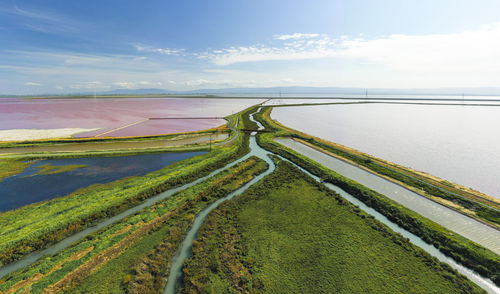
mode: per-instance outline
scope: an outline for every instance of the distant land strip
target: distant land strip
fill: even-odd
[[[99,137],[113,132],[119,130],[135,125],[139,124],[148,120],[150,119],[145,119],[138,121],[118,128],[116,128],[111,130],[94,136],[95,137]]]
[[[154,118],[149,118],[149,120],[154,120],[171,119],[177,119],[175,120],[184,119],[225,119],[222,117],[152,117]]]

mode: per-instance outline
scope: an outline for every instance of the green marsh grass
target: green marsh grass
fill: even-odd
[[[484,292],[463,276],[407,241],[333,192],[322,186],[290,164],[280,161],[275,172],[247,190],[244,194],[222,205],[211,213],[202,227],[193,245],[193,256],[185,262],[183,293],[480,293]]]

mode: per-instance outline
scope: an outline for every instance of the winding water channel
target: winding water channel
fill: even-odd
[[[493,228],[426,198],[419,195],[418,194],[392,182],[375,175],[367,171],[336,158],[289,138],[277,138],[275,141],[309,158],[338,173],[382,194],[408,208],[437,223],[485,247],[500,255],[500,231]]]
[[[0,278],[5,276],[17,270],[30,265],[40,258],[46,255],[52,255],[69,246],[73,243],[86,236],[125,217],[133,214],[144,208],[152,205],[156,202],[164,199],[182,190],[195,185],[238,163],[247,159],[251,156],[256,156],[263,159],[269,164],[270,168],[239,189],[231,193],[224,198],[218,200],[202,211],[196,217],[193,225],[182,244],[177,255],[174,259],[170,272],[170,276],[165,289],[164,293],[174,293],[182,274],[182,266],[185,260],[191,253],[192,244],[201,225],[210,211],[216,208],[219,204],[236,196],[242,193],[249,187],[269,174],[274,170],[275,166],[268,156],[270,153],[262,148],[256,143],[255,134],[252,134],[250,141],[250,150],[249,154],[214,171],[208,175],[185,185],[166,191],[147,200],[141,204],[103,221],[97,225],[89,228],[61,241],[45,250],[33,253],[15,263],[0,268]],[[338,193],[349,201],[405,237],[409,239],[411,242],[442,261],[448,264],[490,293],[500,293],[500,289],[491,281],[482,277],[447,257],[434,247],[426,243],[418,237],[394,224],[382,215],[339,188],[331,184],[325,184],[325,186]],[[301,168],[305,172],[319,182],[318,178]],[[263,128],[261,124],[256,121],[259,126],[259,130]],[[251,120],[255,121],[252,114]]]
[[[249,182],[243,186],[224,197],[219,199],[200,212],[196,217],[192,226],[186,236],[177,255],[174,257],[166,287],[164,293],[175,293],[178,286],[181,281],[182,273],[182,268],[185,260],[190,257],[192,250],[192,244],[195,239],[200,228],[206,218],[211,211],[219,206],[224,201],[230,200],[236,196],[241,194],[247,190],[251,186],[266,176],[274,171],[275,167],[274,163],[268,156],[269,152],[259,147],[253,135],[250,139],[250,153],[245,157],[252,156],[256,156],[266,161],[269,165],[268,170],[261,174],[255,177]]]
[[[203,222],[210,211],[214,209],[221,203],[243,193],[249,187],[270,173],[275,169],[274,163],[269,159],[268,155],[273,154],[263,149],[256,143],[255,134],[252,134],[250,141],[250,155],[254,155],[260,157],[270,164],[270,168],[264,173],[255,178],[244,186],[209,206],[196,216],[194,223],[183,242],[179,251],[174,260],[170,270],[170,274],[164,294],[175,294],[181,280],[183,263],[191,254],[192,244]],[[457,263],[452,259],[446,256],[433,246],[426,243],[420,238],[395,224],[381,214],[366,205],[351,195],[334,185],[326,182],[325,186],[339,194],[347,200],[389,227],[394,231],[409,239],[411,243],[419,247],[441,261],[446,263],[478,285],[489,293],[500,293],[500,289],[490,280],[483,277],[471,270]],[[318,182],[320,179],[307,171],[291,162],[293,164],[313,178]],[[264,128],[261,123],[253,119],[253,113],[249,118],[258,124],[260,130]],[[279,157],[283,160],[289,161],[281,157]]]
[[[330,183],[322,183],[331,190],[339,194],[347,200],[389,227],[389,228],[407,238],[415,245],[419,247],[431,255],[443,262],[446,263],[478,285],[489,293],[500,293],[500,289],[489,279],[483,277],[464,266],[457,263],[451,258],[445,255],[432,245],[428,244],[417,236],[407,231],[391,221],[383,215],[378,212],[373,208],[369,207],[359,200],[338,187]],[[294,165],[317,181],[321,182],[320,178],[312,174],[306,170],[296,165]]]
[[[200,178],[190,183],[166,191],[150,198],[146,200],[142,203],[136,206],[126,210],[121,213],[106,219],[94,226],[88,228],[60,241],[57,243],[43,250],[32,253],[21,259],[16,262],[6,265],[0,268],[0,278],[32,264],[41,258],[47,255],[53,255],[62,250],[68,247],[75,242],[113,223],[138,212],[144,208],[151,206],[157,202],[173,195],[176,193],[200,183],[205,180],[216,175],[222,171],[231,167],[242,161],[246,160],[251,155],[247,155],[239,159],[230,163],[223,167],[213,171],[208,175]],[[232,120],[228,125],[232,126]],[[235,124],[238,125],[238,119]],[[232,141],[236,136],[230,139]],[[231,127],[234,131],[235,129]]]

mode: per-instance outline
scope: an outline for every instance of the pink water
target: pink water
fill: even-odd
[[[78,134],[77,137],[86,137],[93,136],[153,117],[223,117],[263,101],[259,99],[246,99],[242,98],[230,99],[173,98],[108,98],[86,99],[40,99],[0,98],[0,130],[17,129],[45,129],[68,128],[99,128],[99,131]],[[219,119],[208,119],[198,120],[151,120],[108,133],[106,136],[136,136],[193,131],[211,128],[222,125],[226,121]]]

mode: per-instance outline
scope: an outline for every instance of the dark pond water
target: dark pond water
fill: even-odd
[[[32,165],[22,173],[5,179],[0,182],[0,211],[5,211],[17,208],[25,205],[66,195],[71,193],[81,188],[98,183],[108,183],[125,177],[134,176],[142,176],[148,173],[162,168],[175,162],[205,153],[206,152],[184,152],[182,153],[164,153],[114,157],[99,157],[43,160],[39,161]],[[45,175],[37,173],[40,170],[38,166],[49,164],[53,166],[74,165],[88,165],[70,171]]]

